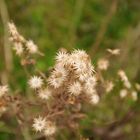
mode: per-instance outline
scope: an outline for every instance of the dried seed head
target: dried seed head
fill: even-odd
[[[78,96],[81,92],[82,88],[80,83],[79,82],[75,82],[69,86],[68,87],[68,92],[72,94],[73,95]]]
[[[13,51],[14,49],[16,53],[19,57],[20,56],[22,55],[24,50],[23,46],[21,42],[15,42],[14,44]]]
[[[130,89],[131,88],[131,84],[128,79],[128,77],[127,77],[125,72],[123,70],[119,70],[118,73],[118,74],[121,79],[121,80],[126,88]]]
[[[120,49],[107,49],[108,52],[113,55],[119,55],[120,53]]]
[[[133,100],[136,101],[137,101],[138,97],[138,93],[136,91],[132,91],[131,94]]]
[[[66,52],[62,51],[59,51],[56,55],[55,59],[57,63],[63,63],[63,65],[65,65],[68,59],[68,55],[69,56]]]
[[[40,117],[39,115],[39,117],[34,119],[33,124],[32,126],[35,131],[37,132],[41,132],[43,129],[44,131],[44,129],[46,125],[46,118]]]
[[[98,94],[92,94],[90,98],[91,105],[92,104],[98,104],[100,99],[100,98]]]
[[[8,23],[9,33],[13,36],[18,34],[18,32],[14,23]]]
[[[9,90],[8,86],[6,85],[2,86],[0,86],[0,97],[4,96]]]
[[[29,81],[30,82],[28,82],[30,87],[33,89],[41,88],[42,84],[43,86],[43,81],[41,77],[37,76],[32,76]]]
[[[29,51],[29,53],[33,54],[38,52],[38,48],[37,45],[36,46],[32,40],[30,40],[26,42],[26,46],[28,51]]]
[[[127,96],[128,92],[126,89],[122,89],[121,91],[120,89],[120,97],[123,98]]]
[[[39,91],[38,96],[42,99],[48,100],[50,97],[52,93],[52,91],[50,89],[46,88],[44,89],[42,89],[38,91],[38,93]]]
[[[49,136],[53,135],[56,131],[56,127],[55,124],[50,121],[47,121],[45,126],[44,133],[45,136]]]
[[[136,83],[135,86],[137,91],[140,91],[140,84],[138,83]]]
[[[98,64],[97,62],[98,68],[98,69],[103,70],[107,70],[109,66],[109,61],[106,59],[99,59]]]
[[[52,73],[48,80],[49,84],[55,88],[58,88],[63,85],[64,81],[66,80],[67,72],[63,67],[56,67],[54,71]]]
[[[17,30],[15,25],[13,24],[15,23],[8,23],[9,32],[10,34],[10,39],[9,37],[10,41],[11,41],[15,43],[15,42],[19,42],[23,43],[25,40],[23,36],[21,36]]]
[[[106,92],[108,93],[112,91],[114,87],[114,85],[112,81],[107,81],[105,87]]]

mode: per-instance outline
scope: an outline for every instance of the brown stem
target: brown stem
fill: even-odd
[[[4,0],[0,0],[0,10],[1,18],[3,23],[4,29],[4,52],[5,62],[5,66],[6,72],[4,72],[4,76],[2,80],[3,80],[4,83],[7,83],[8,82],[8,78],[9,74],[11,71],[13,67],[12,58],[12,54],[11,49],[9,44],[8,35],[9,37],[8,31],[7,24],[9,20],[9,17],[7,8],[6,4]]]

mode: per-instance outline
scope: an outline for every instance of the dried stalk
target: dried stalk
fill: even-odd
[[[13,67],[12,58],[12,54],[11,50],[9,46],[10,46],[9,44],[8,35],[9,37],[8,32],[7,24],[9,20],[9,17],[7,8],[6,4],[4,0],[0,0],[0,10],[1,18],[3,23],[4,29],[4,51],[5,63],[5,67],[6,71],[4,76],[3,77],[2,81],[5,83],[9,82],[8,81],[8,78],[11,71]]]
[[[112,18],[116,12],[118,3],[118,0],[113,0],[113,2],[112,3],[109,11],[105,18],[104,18],[99,31],[96,38],[95,43],[93,43],[93,44],[90,50],[89,49],[89,53],[91,57],[92,58],[93,58],[95,51],[96,53],[100,45],[107,30],[109,24]]]

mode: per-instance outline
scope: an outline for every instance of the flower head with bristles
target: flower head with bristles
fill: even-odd
[[[26,42],[26,46],[28,51],[29,51],[29,53],[33,54],[38,52],[38,48],[37,45],[36,46],[32,40],[30,40]]]
[[[48,100],[50,97],[52,93],[50,89],[47,88],[39,90],[38,96],[42,99]]]
[[[43,86],[43,81],[41,77],[37,76],[32,76],[29,81],[30,82],[28,82],[31,88],[34,89],[41,88],[42,84]]]
[[[47,121],[46,124],[44,131],[44,135],[46,136],[50,136],[54,134],[56,131],[56,127],[54,123],[50,121]]]
[[[91,96],[90,100],[91,104],[98,104],[98,103],[100,99],[99,95],[98,94],[95,94],[91,95]]]
[[[2,85],[4,86],[0,86],[0,97],[4,96],[9,90],[8,86],[6,85]]]
[[[98,68],[98,69],[103,70],[107,70],[109,66],[109,61],[107,59],[103,58],[104,59],[99,59],[98,64],[97,62]]]
[[[46,118],[44,118],[40,116],[39,117],[34,119],[32,127],[33,127],[33,129],[37,132],[41,132],[43,129],[44,131],[44,129],[46,125]]]
[[[77,96],[81,93],[82,89],[81,84],[79,82],[75,82],[73,83],[69,86],[68,87],[68,92],[72,94],[73,95]]]

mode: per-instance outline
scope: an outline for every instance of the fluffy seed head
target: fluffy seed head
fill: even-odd
[[[108,52],[113,55],[119,55],[120,53],[120,49],[107,49]]]
[[[47,121],[46,124],[44,131],[44,135],[46,136],[50,136],[54,134],[56,132],[56,128],[55,124],[50,121]]]
[[[74,66],[73,64],[75,71],[76,69],[76,74],[79,74],[87,72],[88,68],[87,70],[87,66],[86,63],[85,63],[78,61],[75,63],[74,62]]]
[[[136,101],[138,98],[137,92],[136,91],[132,91],[131,95],[133,100]]]
[[[73,55],[82,61],[88,61],[89,60],[89,56],[87,54],[84,50],[74,50],[72,54]]]
[[[81,82],[83,82],[89,78],[89,75],[86,73],[81,74],[77,75],[77,76]]]
[[[91,105],[92,104],[97,104],[99,102],[100,98],[98,94],[93,94],[90,98]]]
[[[23,52],[24,49],[21,42],[15,42],[14,44],[13,51],[14,49],[16,53],[18,56],[22,56],[20,55],[24,53]]]
[[[39,117],[34,119],[33,124],[32,126],[35,131],[37,132],[41,132],[43,129],[44,131],[44,129],[46,125],[46,118],[40,117],[39,115]]]
[[[80,83],[79,82],[75,82],[68,87],[68,92],[72,94],[73,95],[78,96],[81,92],[82,88]]]
[[[122,89],[121,91],[120,89],[120,97],[123,98],[127,96],[128,92],[126,89]]]
[[[129,88],[127,89],[131,88],[131,83],[129,81],[127,75],[126,77],[126,73],[122,70],[120,70],[119,69],[118,74],[121,79],[121,80],[126,88]]]
[[[0,86],[0,97],[4,96],[9,90],[8,86],[6,85],[2,86]]]
[[[96,83],[97,80],[95,76],[92,76],[86,79],[86,84],[93,87],[94,85],[95,87]]]
[[[38,48],[37,45],[36,46],[32,40],[30,40],[26,42],[26,46],[28,51],[29,51],[29,53],[33,54],[38,52]]]
[[[58,67],[60,68],[56,67],[54,71],[52,73],[48,80],[49,84],[55,88],[59,88],[63,83],[65,80],[67,75],[67,71],[62,67]]]
[[[138,83],[136,83],[135,86],[137,91],[140,91],[140,84]]]
[[[8,25],[10,36],[9,40],[15,43],[16,42],[22,42],[22,44],[25,40],[24,37],[19,34],[17,30],[15,25],[13,24],[15,23],[8,23]]]
[[[114,85],[112,81],[107,81],[106,86],[105,84],[105,89],[107,93],[108,93],[113,90],[114,86]]]
[[[109,66],[109,61],[106,59],[100,59],[97,64],[99,69],[102,70],[107,70]]]
[[[19,34],[18,33],[15,25],[13,24],[15,23],[8,23],[8,26],[10,34],[15,35]]]
[[[29,82],[28,82],[30,87],[33,89],[41,88],[42,84],[43,86],[43,81],[41,77],[37,76],[34,76],[30,78]]]
[[[48,100],[50,97],[52,93],[50,89],[46,88],[44,89],[39,90],[39,92],[38,96],[42,99]]]
[[[59,51],[56,56],[55,59],[57,62],[62,63],[64,64],[62,65],[65,65],[68,59],[68,55],[69,56],[66,52],[62,51]]]

